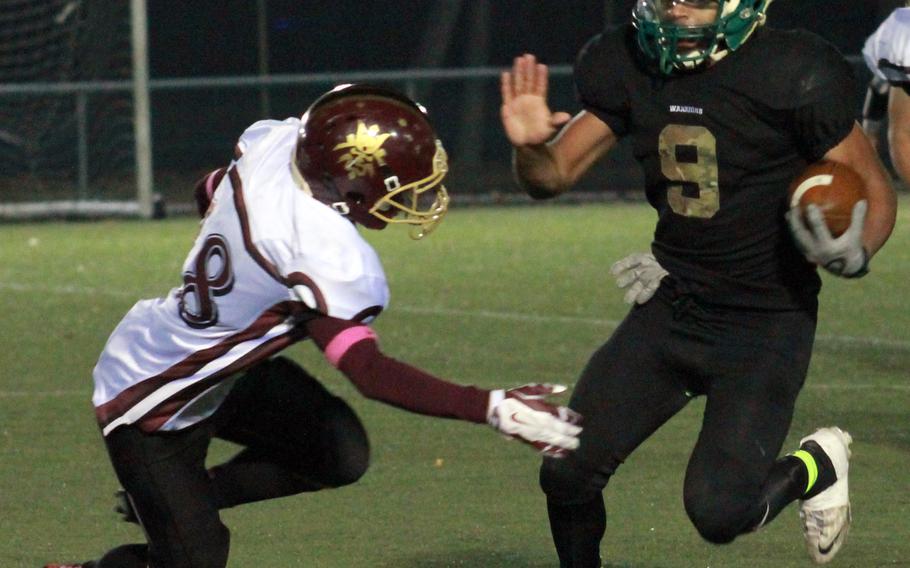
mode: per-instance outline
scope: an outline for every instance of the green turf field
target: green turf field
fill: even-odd
[[[158,296],[180,282],[180,267],[198,226],[191,220],[4,225],[0,245],[0,303],[4,316],[0,396],[0,568],[37,567],[48,561],[85,560],[112,546],[142,539],[139,529],[119,522],[111,511],[116,484],[90,410],[91,370],[109,332],[137,298]],[[642,204],[455,209],[434,235],[417,244],[396,228],[367,235],[382,255],[392,288],[392,307],[375,323],[386,352],[453,380],[491,387],[546,380],[571,384],[590,353],[608,336],[627,309],[606,270],[612,261],[647,246],[654,214]],[[223,514],[233,533],[231,567],[313,567],[478,568],[555,566],[542,495],[536,485],[538,457],[523,445],[501,439],[490,428],[416,416],[359,397],[341,375],[324,364],[314,346],[300,344],[288,351],[357,409],[372,436],[373,465],[356,486],[243,507]],[[825,279],[818,339],[808,383],[800,399],[788,447],[817,426],[837,424],[854,433],[851,483],[855,522],[848,543],[832,567],[910,566],[910,309],[906,304],[910,271],[910,215],[904,207],[890,243],[873,262],[871,275],[860,281]],[[703,543],[687,520],[681,498],[684,467],[699,426],[702,404],[698,399],[643,446],[616,475],[607,491],[608,531],[602,547],[610,568],[808,567],[794,506],[768,528],[722,548]],[[216,461],[233,450],[227,444],[215,444],[211,458]]]

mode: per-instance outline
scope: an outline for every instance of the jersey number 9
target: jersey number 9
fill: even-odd
[[[662,172],[667,179],[667,199],[672,210],[681,216],[701,218],[711,218],[720,208],[718,177],[717,145],[715,137],[707,128],[700,126],[669,124],[661,132],[659,138],[659,150]]]

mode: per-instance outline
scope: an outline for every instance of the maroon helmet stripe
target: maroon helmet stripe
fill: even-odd
[[[300,314],[308,309],[300,302],[280,302],[265,312],[247,328],[230,336],[217,345],[195,352],[162,373],[142,381],[124,390],[114,398],[95,408],[96,417],[102,428],[118,418],[135,405],[163,386],[171,382],[191,376],[210,362],[222,356],[240,343],[263,336],[270,330],[284,321],[293,314]]]

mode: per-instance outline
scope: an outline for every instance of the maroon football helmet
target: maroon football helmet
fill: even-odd
[[[446,213],[449,199],[442,181],[448,170],[447,156],[422,107],[404,95],[392,90],[370,85],[340,85],[317,99],[302,117],[295,154],[294,165],[315,198],[367,228],[380,229],[390,223],[412,224],[411,236],[418,240],[433,230]]]

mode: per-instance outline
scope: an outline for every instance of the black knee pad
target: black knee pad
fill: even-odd
[[[717,493],[696,495],[687,493],[684,498],[685,508],[691,521],[699,533],[706,541],[716,544],[724,544],[732,542],[736,537],[744,532],[744,525],[748,523],[747,515],[752,508],[736,496]]]
[[[609,476],[587,468],[581,467],[576,459],[570,458],[557,459],[551,458],[544,458],[540,471],[539,479],[540,487],[547,496],[548,500],[560,504],[573,504],[586,503],[601,493],[607,482]]]
[[[293,403],[288,393],[303,391],[306,396],[326,396],[322,393],[327,393],[322,385],[301,366],[287,357],[278,356],[259,362],[245,371],[233,388],[225,404],[237,407],[239,412],[247,412],[250,407],[257,405],[267,407],[279,404],[282,408],[287,404]]]
[[[277,378],[284,379],[299,380],[297,379],[314,380],[303,367],[291,359],[287,357],[279,355],[261,362],[255,368],[267,375],[273,380]]]
[[[325,426],[326,453],[328,457],[324,476],[322,481],[333,487],[339,487],[355,483],[367,472],[370,460],[370,450],[368,436],[361,422],[354,412],[343,400],[336,398],[334,403],[326,410],[330,415],[326,417]]]
[[[248,371],[235,388],[235,403],[234,424],[243,424],[247,430],[256,430],[266,435],[299,441],[296,447],[266,448],[274,454],[273,459],[300,472],[304,487],[310,487],[314,482],[325,487],[339,487],[356,482],[364,475],[369,465],[370,451],[367,433],[353,409],[343,400],[330,392],[301,366],[287,357],[279,356],[259,363]]]

